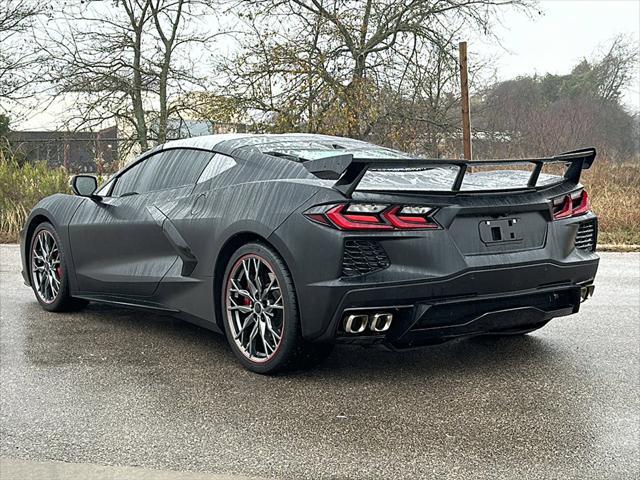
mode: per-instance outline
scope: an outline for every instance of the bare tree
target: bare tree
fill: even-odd
[[[321,130],[361,137],[369,134],[383,113],[377,101],[377,92],[385,91],[406,94],[410,69],[413,74],[424,64],[419,56],[436,52],[452,56],[452,33],[470,27],[489,32],[496,13],[506,7],[528,7],[530,0],[372,0],[360,1],[338,0],[246,0],[240,3],[245,9],[246,36],[239,40],[241,50],[238,56],[221,63],[238,97],[290,127],[294,126],[301,130]]]
[[[129,139],[129,145],[138,145],[143,151],[153,144],[166,142],[169,122],[183,107],[181,100],[187,92],[204,89],[208,77],[197,68],[201,56],[207,53],[206,46],[219,32],[211,32],[211,25],[198,25],[195,19],[202,15],[212,15],[211,3],[198,0],[113,0],[107,5],[77,1],[59,10],[55,21],[50,23],[46,37],[42,39],[41,46],[51,60],[47,78],[54,86],[56,95],[61,98],[74,97],[75,116],[68,123],[75,128],[93,128],[114,122],[125,129],[130,128],[133,132]],[[193,48],[201,44],[204,48]]]
[[[39,53],[30,40],[30,31],[36,19],[47,11],[47,2],[36,2],[32,0],[3,0],[0,5],[0,109],[6,111],[9,104],[28,98],[33,93],[34,81],[37,76]]]

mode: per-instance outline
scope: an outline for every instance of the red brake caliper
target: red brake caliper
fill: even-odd
[[[244,297],[244,305],[247,306],[252,306],[252,302],[250,298],[246,297]]]

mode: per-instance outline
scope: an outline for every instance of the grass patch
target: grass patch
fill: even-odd
[[[593,209],[599,218],[599,234],[598,243],[607,244],[640,244],[640,210],[638,206],[640,202],[640,159],[623,162],[616,162],[609,160],[597,159],[591,168],[583,173],[582,181],[589,194]]]

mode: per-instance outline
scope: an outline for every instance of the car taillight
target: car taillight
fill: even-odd
[[[581,190],[561,197],[554,198],[553,203],[553,214],[554,220],[558,220],[582,215],[588,213],[591,208],[589,198],[587,193],[585,190]]]
[[[304,213],[308,218],[316,222],[343,230],[353,231],[362,230],[398,230],[421,229],[436,229],[440,226],[432,219],[431,215],[436,212],[434,208],[422,206],[412,206],[377,204],[336,204],[332,205],[323,205],[311,208]]]

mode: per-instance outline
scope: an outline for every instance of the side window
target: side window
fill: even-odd
[[[102,185],[96,193],[97,195],[102,196],[106,196],[114,183],[115,183],[115,177],[113,176],[109,178],[107,182]]]
[[[144,184],[145,191],[153,191],[173,188],[195,184],[197,179],[211,158],[213,154],[207,151],[187,149],[175,149],[162,152],[150,159],[150,164],[148,170],[145,174]]]
[[[147,160],[143,160],[127,170],[116,179],[116,182],[112,191],[112,196],[117,197],[127,194],[136,193],[144,193],[140,191],[141,179],[147,164]]]
[[[117,179],[111,195],[117,197],[133,192],[141,194],[153,191],[168,189],[195,184],[197,179],[211,158],[213,154],[208,151],[184,149],[175,149],[159,152],[127,170]]]
[[[198,179],[197,183],[202,183],[207,181],[229,169],[233,167],[237,164],[235,160],[231,157],[223,154],[216,153],[207,165]]]

